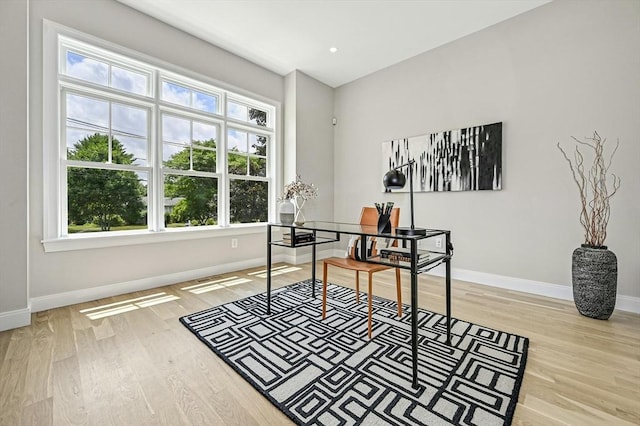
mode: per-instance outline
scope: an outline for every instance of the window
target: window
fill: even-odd
[[[131,52],[93,40],[87,44],[88,37],[45,24],[45,34],[49,33],[49,48],[57,53],[48,55],[45,46],[45,97],[52,107],[45,112],[45,241],[71,237],[150,234],[166,231],[177,232],[226,228],[246,224],[266,222],[275,203],[274,176],[277,105],[223,89],[204,78],[156,64],[153,59],[137,60]]]

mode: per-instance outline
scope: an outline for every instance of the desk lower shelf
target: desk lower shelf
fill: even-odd
[[[273,245],[291,248],[297,248],[310,246],[331,243],[339,241],[339,238],[332,237],[316,236],[314,241],[310,241],[300,242],[296,242],[292,240],[290,241],[278,240],[270,242]]]
[[[417,273],[424,273],[434,268],[444,262],[448,257],[445,253],[420,250],[422,255],[428,255],[428,258],[418,260],[417,269]],[[367,262],[380,264],[403,269],[411,269],[411,262],[400,260],[391,260],[388,258],[384,258],[379,255],[367,257]]]

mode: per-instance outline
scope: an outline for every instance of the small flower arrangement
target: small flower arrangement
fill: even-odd
[[[312,184],[308,184],[303,182],[300,175],[297,175],[295,180],[288,184],[284,188],[284,192],[282,198],[284,200],[301,198],[306,201],[306,200],[315,198],[318,194],[318,189]]]

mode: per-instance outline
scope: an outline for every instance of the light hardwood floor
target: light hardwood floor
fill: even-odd
[[[244,425],[288,425],[290,421],[178,322],[180,316],[265,291],[266,281],[257,268],[37,313],[32,316],[32,325],[0,333],[0,425]],[[640,315],[616,311],[609,321],[599,321],[580,316],[571,302],[453,281],[453,315],[457,318],[529,337],[530,345],[526,372],[513,424],[540,425],[640,425]],[[422,275],[420,279],[420,306],[439,313],[444,311],[443,279]],[[274,277],[274,288],[310,277],[310,264],[287,268],[283,264],[282,273]],[[386,271],[375,275],[374,293],[395,300],[394,272]],[[353,273],[330,268],[330,281],[353,287]],[[409,276],[403,273],[403,302],[409,302]],[[220,281],[204,292],[196,294],[206,281]],[[112,315],[97,318],[103,313]]]

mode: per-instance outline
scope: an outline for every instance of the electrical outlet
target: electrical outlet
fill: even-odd
[[[435,240],[435,244],[436,248],[442,248],[442,239],[441,237],[437,237]]]
[[[237,248],[238,246],[238,239],[234,238],[232,239],[231,240],[231,248]]]

